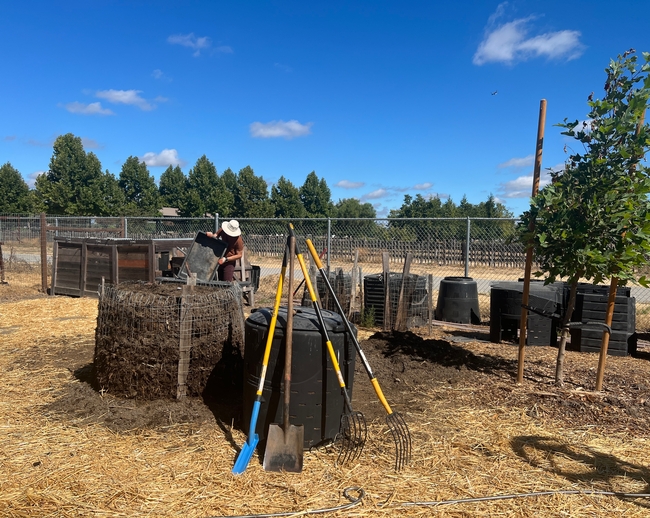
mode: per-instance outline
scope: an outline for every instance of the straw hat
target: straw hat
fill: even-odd
[[[241,235],[241,231],[238,220],[231,220],[226,222],[222,225],[222,229],[227,235],[232,237],[236,237]]]

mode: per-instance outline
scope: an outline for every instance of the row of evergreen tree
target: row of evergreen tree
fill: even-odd
[[[34,189],[30,189],[19,172],[8,162],[0,167],[0,213],[32,213],[43,212],[53,215],[88,216],[159,216],[161,207],[176,207],[182,217],[194,217],[217,213],[228,217],[269,218],[337,217],[342,218],[376,218],[375,208],[354,198],[346,198],[333,203],[327,182],[313,171],[307,175],[305,182],[299,188],[282,176],[269,190],[267,182],[248,165],[235,174],[229,167],[220,176],[214,165],[205,155],[198,159],[186,176],[179,166],[170,166],[162,173],[158,186],[144,163],[134,156],[127,157],[117,177],[107,170],[103,172],[99,158],[92,152],[85,152],[80,138],[68,133],[55,139],[48,171],[38,176]],[[490,195],[487,201],[476,205],[471,204],[464,198],[458,206],[449,198],[444,203],[438,198],[426,199],[419,194],[414,198],[407,195],[401,208],[390,212],[390,217],[508,217],[513,215]]]

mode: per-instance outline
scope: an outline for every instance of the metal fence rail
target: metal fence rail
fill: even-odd
[[[310,238],[328,270],[341,269],[349,274],[356,263],[362,276],[382,272],[382,254],[388,252],[391,271],[400,273],[407,252],[412,256],[411,272],[418,275],[432,275],[433,290],[437,290],[441,280],[448,276],[472,277],[477,281],[483,322],[489,319],[489,286],[498,281],[515,281],[523,277],[525,257],[523,246],[512,239],[516,226],[516,219],[464,218],[414,218],[382,219],[307,218],[291,220],[298,236]],[[198,231],[216,231],[225,217],[218,215],[204,218],[160,217],[89,217],[45,216],[47,228],[57,229],[46,232],[49,245],[56,238],[111,238],[136,239],[193,238]],[[286,240],[288,220],[239,218],[242,234],[251,264],[260,265],[261,279],[279,273]],[[41,234],[40,215],[0,214],[0,241],[4,243],[6,269],[11,269],[11,261],[24,261],[35,265],[40,264],[39,245]],[[633,285],[632,293],[637,303],[637,329],[650,329],[650,290]]]

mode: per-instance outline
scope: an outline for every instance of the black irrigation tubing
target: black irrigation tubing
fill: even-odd
[[[621,498],[650,498],[650,493],[630,493],[594,490],[551,490],[545,491],[479,497],[436,501],[421,501],[378,504],[382,508],[417,507],[433,507],[437,506],[479,502],[525,498],[541,496],[564,495],[607,496],[615,496]],[[349,499],[350,503],[335,507],[304,511],[263,514],[228,516],[214,516],[209,518],[270,518],[301,515],[309,515],[322,514],[349,509],[360,504],[365,496],[365,491],[358,487],[349,487],[343,490],[343,496]],[[352,496],[350,492],[356,492],[358,496]]]

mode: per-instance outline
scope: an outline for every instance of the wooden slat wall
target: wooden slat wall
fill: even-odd
[[[81,243],[70,243],[60,242],[58,245],[56,270],[57,272],[55,280],[56,284],[53,288],[53,294],[59,294],[81,296],[80,282],[81,272],[82,247]]]

